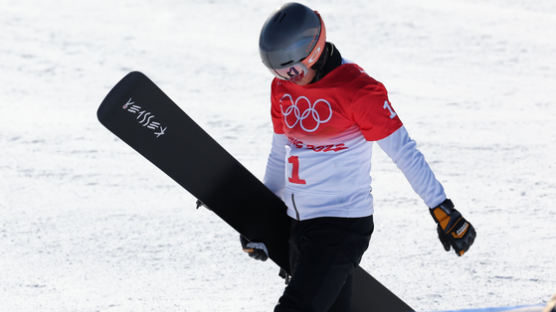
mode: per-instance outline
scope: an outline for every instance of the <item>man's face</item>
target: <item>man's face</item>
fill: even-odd
[[[316,71],[310,68],[305,72],[307,73],[303,75],[298,79],[291,79],[290,81],[298,85],[306,85],[310,83],[314,78],[316,74]]]

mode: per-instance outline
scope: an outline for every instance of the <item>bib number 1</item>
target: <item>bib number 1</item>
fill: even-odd
[[[288,163],[292,164],[292,170],[291,177],[287,178],[290,183],[299,184],[306,184],[306,180],[300,179],[299,174],[299,160],[298,156],[290,156],[288,159]]]

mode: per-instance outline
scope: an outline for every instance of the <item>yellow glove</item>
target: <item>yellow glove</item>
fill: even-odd
[[[474,227],[454,208],[454,205],[450,199],[447,199],[436,207],[430,209],[431,215],[438,225],[437,228],[439,238],[445,249],[448,252],[451,246],[458,256],[462,256],[469,248],[473,244],[476,234]]]

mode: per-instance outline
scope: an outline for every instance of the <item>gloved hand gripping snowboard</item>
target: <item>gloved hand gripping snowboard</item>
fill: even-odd
[[[244,252],[245,252],[251,257],[257,260],[265,261],[269,258],[268,250],[265,244],[261,242],[253,242],[249,241],[246,237],[240,234],[240,241]]]

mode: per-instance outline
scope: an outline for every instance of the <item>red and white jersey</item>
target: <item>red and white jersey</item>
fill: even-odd
[[[384,139],[397,131],[405,132],[402,123],[390,104],[385,86],[369,76],[357,64],[342,64],[317,82],[303,86],[275,78],[272,83],[271,102],[271,114],[275,135],[265,177],[265,184],[282,198],[288,207],[288,215],[299,220],[311,219],[318,217],[363,217],[373,214],[372,196],[370,192],[371,179],[370,175],[371,165],[372,142]]]

